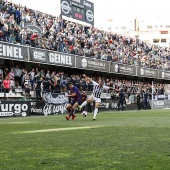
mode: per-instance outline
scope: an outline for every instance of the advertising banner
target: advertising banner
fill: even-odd
[[[126,75],[128,75],[135,76],[136,74],[136,67],[135,66],[127,65],[119,64],[115,63],[111,63],[111,68],[110,72],[115,73]]]
[[[31,109],[30,113],[32,114],[30,115],[42,115],[43,114],[44,102],[42,101],[31,101],[30,103]]]
[[[137,76],[141,77],[154,78],[158,78],[158,70],[154,69],[147,68],[137,67]]]
[[[90,70],[105,72],[109,72],[110,68],[110,62],[98,60],[85,57],[76,56],[76,68],[81,68],[87,70],[85,69]]]
[[[85,15],[86,19],[86,22],[90,24],[94,25],[94,3],[93,3],[89,1],[84,1],[84,3],[86,10],[86,17]]]
[[[151,109],[161,109],[165,108],[165,101],[163,100],[157,100],[155,101],[149,100],[149,102]]]
[[[47,53],[48,63],[54,65],[60,66],[75,67],[75,57],[76,56],[72,55],[69,54],[56,52],[48,51]]]
[[[164,99],[166,100],[159,100],[153,101],[153,104],[151,99],[150,101],[149,99],[149,102],[152,110],[153,109],[162,109],[167,108],[165,109],[170,108],[170,100]]]
[[[27,47],[24,47],[20,45],[16,45],[8,43],[0,42],[0,58],[15,60],[24,61],[28,61]]]
[[[110,101],[112,100],[105,100],[107,101],[102,101],[99,107],[99,111],[105,111],[111,109],[111,102]]]
[[[26,22],[25,21],[24,26],[26,30],[31,32],[32,33],[36,32],[38,35],[41,35],[43,31],[43,28],[40,26],[36,25],[32,25],[32,23],[30,22]]]
[[[30,102],[28,101],[0,101],[0,117],[4,117],[19,116],[25,116],[23,117],[30,115]]]
[[[68,102],[68,98],[66,98],[64,93],[55,93],[47,92],[43,92],[42,94],[42,98],[45,104],[44,103],[43,112],[44,115],[57,114],[61,114],[65,113]]]
[[[69,17],[72,17],[72,13],[71,4],[70,5],[71,1],[69,0],[61,0],[61,15]]]
[[[41,63],[46,63],[52,65],[62,66],[71,67],[75,67],[75,56],[73,55],[62,53],[50,51],[33,48],[30,48],[30,60],[33,61]]]
[[[47,55],[47,51],[35,48],[30,48],[29,52],[30,50],[30,60],[33,61],[40,63],[48,63]]]
[[[167,71],[159,70],[159,79],[163,79],[170,80],[170,72]]]

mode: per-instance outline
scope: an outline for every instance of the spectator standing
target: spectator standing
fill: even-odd
[[[8,76],[9,76],[9,77],[11,84],[10,86],[12,87],[10,88],[14,88],[15,87],[15,83],[14,79],[15,75],[14,76],[14,71],[11,67],[11,71]]]
[[[31,44],[31,33],[28,29],[28,31],[26,31],[26,38],[25,36],[26,40],[25,44],[30,46]]]
[[[14,70],[15,80],[15,85],[16,87],[21,86],[21,73],[22,73],[20,68],[19,68],[17,64]]]
[[[25,74],[24,83],[25,93],[26,97],[30,98],[30,89],[31,85],[30,78],[28,74]]]
[[[36,42],[38,38],[38,36],[36,32],[34,32],[32,36],[30,38],[31,42],[31,46],[34,47],[36,47]]]
[[[25,29],[22,29],[20,33],[21,40],[21,44],[24,45],[26,44],[27,33]]]
[[[139,92],[136,97],[137,99],[137,106],[138,110],[141,110],[141,97]]]
[[[42,83],[43,90],[47,92],[50,92],[50,80],[49,79],[45,77]]]
[[[148,98],[149,94],[148,96],[148,92],[149,91],[145,90],[144,95],[144,105],[145,109],[148,109]]]
[[[52,73],[49,80],[50,80],[51,89],[52,93],[54,91],[54,87],[55,77],[55,72],[52,72]]]
[[[19,8],[17,8],[15,12],[16,21],[18,25],[20,25],[21,19],[21,13]]]
[[[34,81],[35,73],[34,68],[31,69],[33,70],[29,73],[30,77],[31,87],[32,90],[34,85]]]
[[[61,91],[60,79],[59,81],[58,79],[55,75],[54,80],[54,93],[60,93]]]
[[[87,85],[85,80],[83,79],[81,79],[80,82],[80,86],[81,90],[86,91],[87,89]]]
[[[120,109],[120,104],[122,108],[122,112],[124,107],[123,104],[125,100],[125,95],[123,91],[123,89],[121,89],[119,95],[118,108],[118,112]]]
[[[74,83],[74,87],[75,85],[79,90],[80,88],[80,80],[79,76],[76,76]]]
[[[4,81],[3,79],[4,92],[4,98],[6,101],[6,93],[9,93],[10,87],[11,82],[10,81],[9,76],[6,76]]]
[[[46,74],[46,76],[49,80],[50,78],[50,71],[48,70]]]
[[[9,42],[9,32],[8,31],[9,27],[7,23],[7,22],[6,18],[4,21],[4,25],[2,29],[4,33],[6,43],[7,42]]]
[[[63,79],[61,83],[62,87],[66,87],[67,85],[67,81],[66,77],[63,77]]]
[[[27,70],[23,69],[22,72],[22,76],[21,74],[22,80],[21,79],[21,84],[24,88],[24,84],[26,77],[28,74]]]
[[[9,26],[9,41],[10,43],[14,43],[16,41],[14,33],[14,30],[12,26]]]
[[[6,77],[7,75],[8,77],[9,71],[7,67],[5,67],[3,74],[4,79]]]
[[[42,100],[41,96],[41,92],[43,79],[41,76],[41,78],[37,78],[36,87],[35,85],[36,93],[37,101],[40,100]]]

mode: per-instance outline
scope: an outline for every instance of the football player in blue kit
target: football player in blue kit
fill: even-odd
[[[80,92],[78,88],[77,87],[72,84],[74,83],[69,83],[69,84],[68,86],[71,94],[70,94],[66,97],[70,97],[71,98],[71,102],[67,105],[67,108],[66,108],[69,114],[67,117],[66,115],[66,119],[69,120],[72,115],[72,120],[74,120],[76,116],[74,113],[77,106],[81,104],[82,97]]]

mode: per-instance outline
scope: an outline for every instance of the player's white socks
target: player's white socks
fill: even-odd
[[[87,101],[85,101],[81,104],[80,108],[81,108],[87,105]]]
[[[98,112],[98,108],[95,108],[94,113],[94,118],[96,118]]]

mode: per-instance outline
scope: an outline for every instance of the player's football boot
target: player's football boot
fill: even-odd
[[[77,117],[76,116],[74,113],[72,116],[72,120],[73,120]]]
[[[68,121],[70,118],[69,116],[65,116],[65,117]]]

